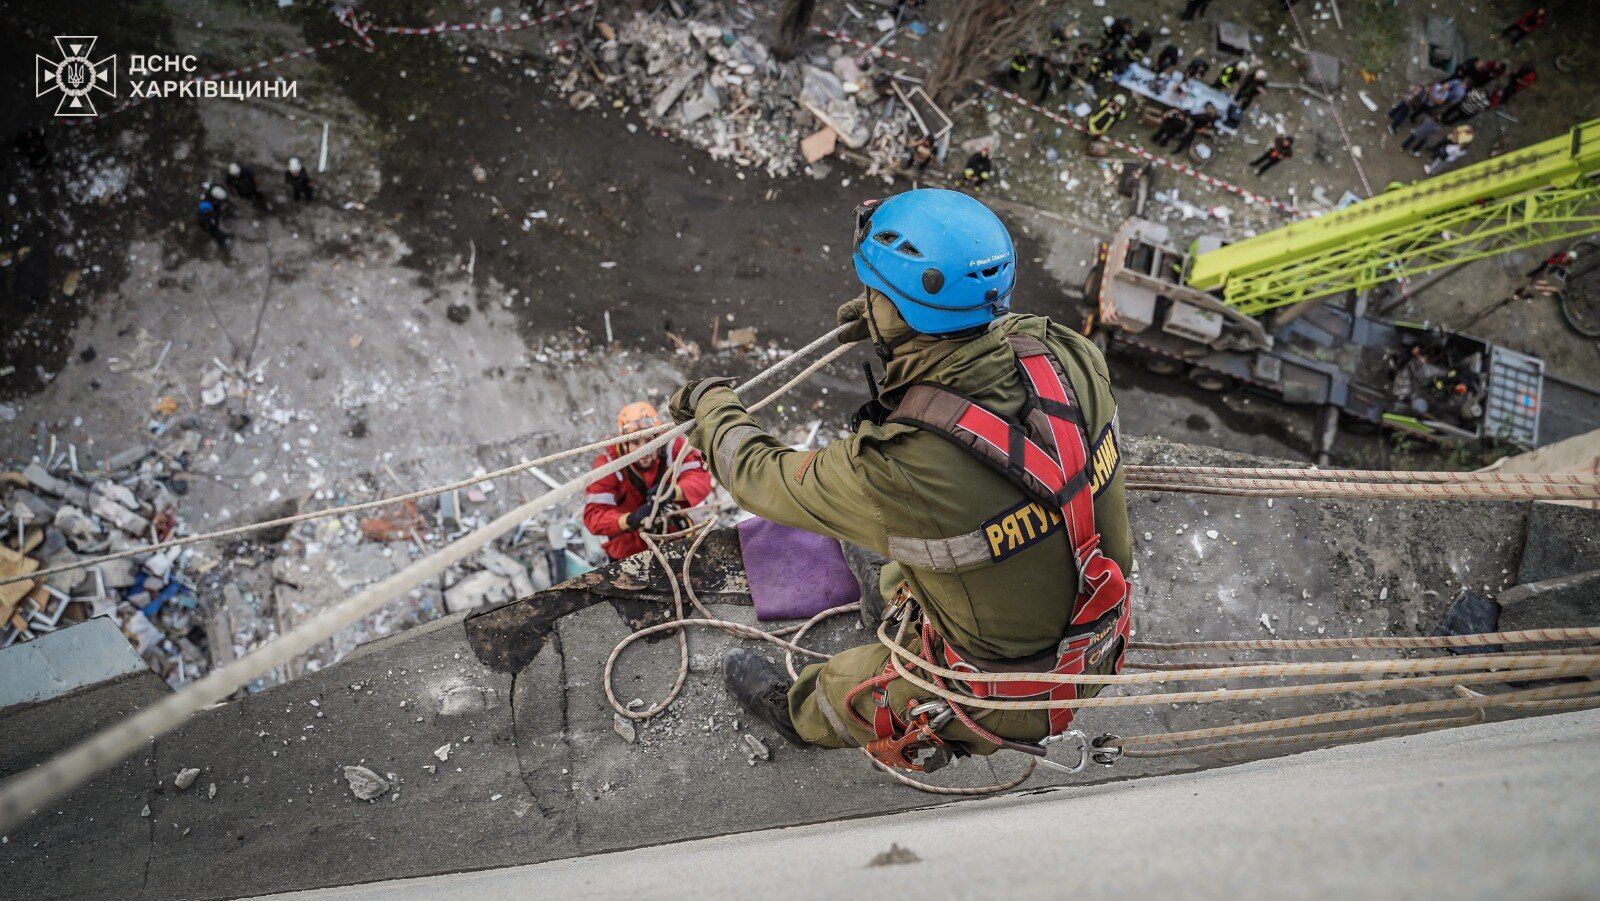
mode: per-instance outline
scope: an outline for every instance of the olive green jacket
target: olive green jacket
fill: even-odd
[[[991,659],[1023,658],[1053,646],[1066,631],[1076,591],[1076,563],[1058,521],[1030,504],[1018,488],[942,437],[903,423],[865,424],[852,436],[815,451],[797,452],[758,427],[734,392],[719,386],[701,396],[690,441],[710,459],[713,472],[743,508],[769,520],[861,545],[900,563],[899,571],[938,633],[972,654]],[[1091,442],[1100,437],[1095,510],[1104,553],[1129,571],[1131,546],[1125,494],[1112,425],[1116,412],[1104,358],[1089,340],[1043,317],[1013,314],[1000,319],[982,336],[965,340],[923,340],[887,365],[882,400],[892,408],[909,385],[928,380],[962,392],[997,413],[1016,418],[1027,395],[1007,335],[1018,334],[1040,338],[1060,360],[1082,404]],[[971,563],[975,540],[992,553]],[[969,549],[965,556],[945,553],[952,546]]]

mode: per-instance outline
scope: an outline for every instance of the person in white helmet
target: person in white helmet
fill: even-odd
[[[226,184],[235,196],[249,201],[257,207],[264,209],[268,206],[266,197],[260,188],[256,175],[251,167],[234,162],[227,166]]]
[[[291,186],[292,199],[296,201],[304,200],[309,202],[314,200],[314,185],[298,158],[290,158],[284,180]]]
[[[202,198],[210,201],[219,219],[224,219],[232,215],[233,207],[228,191],[220,185],[209,183],[203,187]]]

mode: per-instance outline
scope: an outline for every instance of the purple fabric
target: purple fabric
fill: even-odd
[[[823,611],[857,601],[861,591],[846,563],[840,546],[834,539],[768,521],[758,517],[750,517],[737,525],[745,570],[758,619],[765,621],[781,619],[807,619]]]

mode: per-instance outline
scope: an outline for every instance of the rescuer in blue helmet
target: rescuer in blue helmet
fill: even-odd
[[[865,292],[839,309],[843,342],[870,340],[885,367],[872,401],[856,414],[853,435],[817,450],[797,451],[760,428],[724,379],[701,379],[680,388],[669,406],[675,420],[698,419],[688,437],[741,507],[768,520],[840,539],[861,588],[863,619],[874,629],[888,598],[908,615],[900,640],[910,657],[969,672],[1106,674],[1118,671],[1128,632],[1130,605],[1125,579],[1131,546],[1115,428],[1115,409],[1104,360],[1090,340],[1044,317],[1010,312],[1016,281],[1016,251],[1004,223],[975,198],[953,191],[923,188],[859,207],[854,225],[853,262]],[[973,682],[964,689],[1010,699],[1062,702],[1052,709],[1000,710],[943,699],[899,676],[883,643],[869,643],[805,668],[793,683],[779,666],[751,650],[735,649],[724,662],[728,690],[755,716],[798,745],[864,748],[889,767],[930,770],[956,756],[1030,744],[1068,729],[1073,700],[1095,694],[1098,685],[1018,681]],[[822,582],[838,558],[789,561]]]

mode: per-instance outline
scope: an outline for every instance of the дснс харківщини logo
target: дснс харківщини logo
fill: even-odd
[[[36,54],[36,97],[58,90],[62,96],[55,112],[56,116],[97,116],[91,94],[96,90],[112,97],[116,97],[116,56],[109,55],[97,62],[90,59],[97,36],[55,36],[61,57],[58,61]]]

